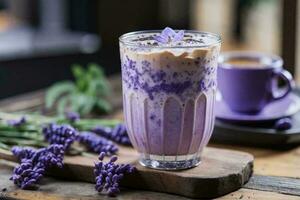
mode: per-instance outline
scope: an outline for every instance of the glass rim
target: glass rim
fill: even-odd
[[[127,37],[135,36],[148,33],[161,33],[162,30],[145,30],[141,31],[137,31],[129,32],[124,34],[119,37],[119,42],[124,45],[133,47],[150,48],[168,49],[181,48],[199,48],[210,47],[221,43],[221,36],[218,34],[213,33],[209,32],[193,30],[184,30],[186,34],[187,33],[193,33],[205,35],[215,39],[212,43],[199,45],[200,44],[195,45],[185,46],[181,45],[169,46],[152,46],[148,45],[142,46],[142,47],[135,42],[127,41],[125,40],[129,38]],[[181,31],[176,29],[175,29],[174,31]]]

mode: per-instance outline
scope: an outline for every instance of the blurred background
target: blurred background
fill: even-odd
[[[72,64],[77,63],[84,65],[91,62],[96,62],[104,68],[107,75],[111,75],[120,71],[118,38],[121,34],[131,31],[146,29],[161,29],[167,26],[180,29],[194,29],[219,33],[223,38],[222,51],[233,50],[252,50],[278,54],[283,56],[287,68],[297,77],[297,67],[300,60],[300,55],[297,37],[300,33],[297,29],[298,17],[297,12],[300,8],[296,0],[181,0],[98,0],[83,1],[79,0],[0,0],[0,98],[6,97],[46,87],[59,80],[72,78],[70,68]]]

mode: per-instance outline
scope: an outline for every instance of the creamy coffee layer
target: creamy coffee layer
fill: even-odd
[[[261,60],[247,59],[237,58],[235,59],[231,59],[226,61],[225,63],[231,65],[232,67],[243,68],[261,68],[268,67],[269,65],[269,63],[265,63],[260,61]]]

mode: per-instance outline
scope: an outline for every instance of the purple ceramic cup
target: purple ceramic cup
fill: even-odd
[[[243,113],[252,113],[254,114],[259,112],[269,103],[273,101],[279,100],[287,96],[292,89],[294,84],[292,76],[289,72],[283,69],[283,60],[278,56],[255,52],[228,52],[219,55],[218,74],[217,79],[218,83],[218,87],[224,101],[233,111]],[[243,64],[239,64],[239,62],[231,62],[232,61],[243,60],[250,61],[247,63],[252,63],[251,65],[244,62]],[[280,87],[278,86],[278,82],[280,79],[284,82],[284,86]],[[256,62],[258,66],[254,66]]]

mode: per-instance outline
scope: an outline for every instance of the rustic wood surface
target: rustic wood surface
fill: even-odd
[[[300,147],[296,147],[292,149],[286,150],[276,150],[259,148],[228,145],[216,144],[210,144],[209,146],[220,148],[224,148],[238,150],[250,153],[254,156],[255,160],[254,161],[254,173],[260,175],[285,177],[300,178]]]
[[[102,194],[98,194],[94,189],[94,184],[79,182],[68,181],[58,180],[51,178],[44,178],[39,189],[36,191],[29,191],[17,189],[9,180],[10,175],[13,167],[6,163],[4,164],[0,162],[0,199],[9,200],[17,199],[24,200],[61,200],[65,199],[70,200],[78,200],[76,199],[85,200],[113,199],[132,200],[140,199],[143,200],[155,199],[166,200],[186,200],[190,198],[175,196],[170,194],[153,192],[141,190],[134,190],[126,188],[122,188],[122,193],[119,197],[113,198],[107,197]],[[300,197],[292,195],[281,194],[277,192],[269,192],[268,190],[248,189],[243,188],[239,190],[226,195],[216,199],[221,200],[282,200],[286,199],[293,200],[299,200]]]
[[[165,192],[195,198],[211,198],[218,197],[241,188],[249,179],[252,174],[253,164],[253,156],[247,153],[236,151],[213,148],[206,148],[203,154],[201,164],[195,168],[179,171],[172,171],[172,172],[150,169],[141,166],[138,162],[138,155],[134,149],[129,147],[120,147],[118,155],[119,158],[118,163],[130,163],[136,166],[137,172],[129,176],[125,176],[121,184],[124,186],[137,189],[143,189],[152,191]],[[49,173],[53,176],[63,179],[92,182],[94,182],[94,174],[93,176],[94,163],[97,159],[97,154],[93,157],[73,156],[66,157],[64,160],[64,165],[63,169],[56,169]],[[12,161],[16,161],[15,157],[8,151],[0,150],[0,158]],[[107,162],[110,158],[106,158]],[[204,190],[201,188],[207,188]]]
[[[214,144],[210,143],[209,146],[217,148],[224,148],[248,152],[254,155],[254,175],[247,184],[240,189],[217,199],[228,200],[234,199],[255,200],[284,200],[282,199],[300,200],[299,190],[300,184],[300,147],[296,147],[288,150],[278,150],[261,148],[247,147],[232,145]],[[0,200],[2,196],[10,197],[6,199],[22,199],[26,200],[49,199],[105,199],[111,199],[95,192],[93,184],[77,182],[70,182],[63,180],[58,180],[50,178],[46,178],[38,191],[26,191],[17,189],[8,179],[11,173],[12,168],[8,162],[0,160]],[[43,91],[40,91],[31,95],[24,95],[4,101],[0,101],[0,110],[5,111],[22,111],[28,107],[32,111],[41,111]],[[168,194],[138,190],[133,190],[124,188],[121,195],[116,199],[171,199],[189,199],[181,196]],[[122,118],[122,112],[117,112],[109,117]],[[116,108],[120,107],[120,99],[114,98],[114,104]],[[121,91],[117,87],[116,91]],[[118,78],[114,79],[119,82]]]

